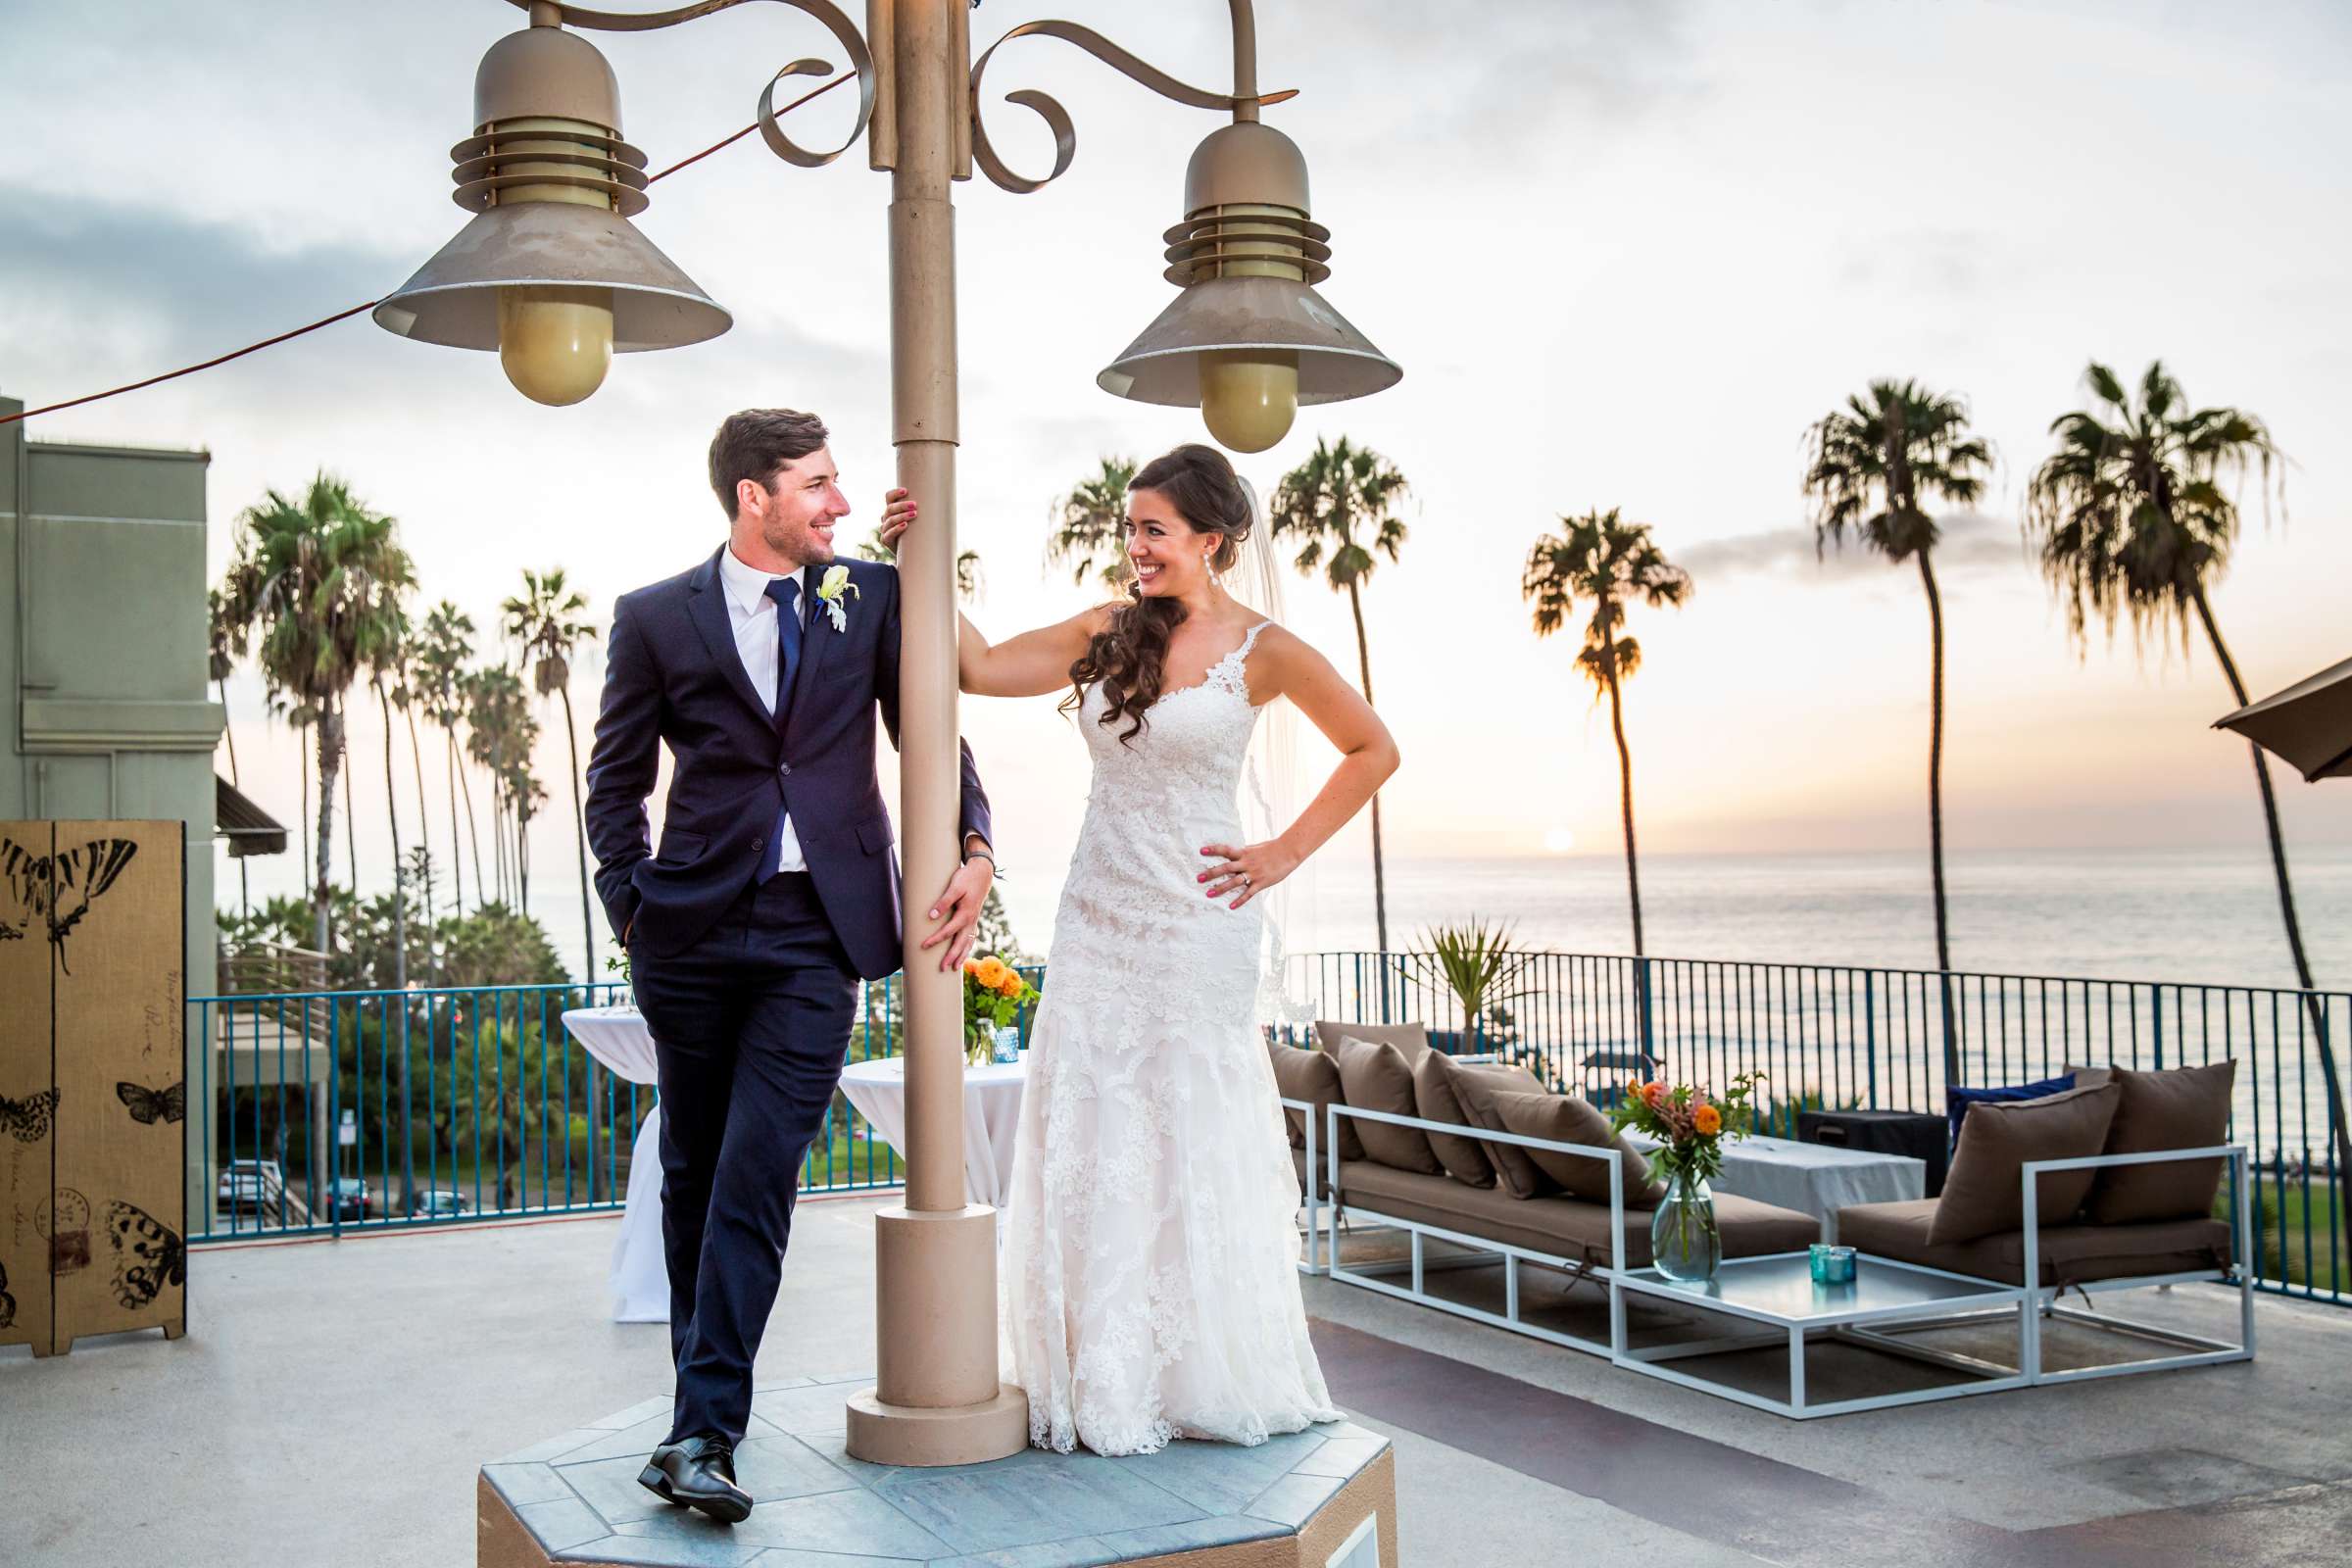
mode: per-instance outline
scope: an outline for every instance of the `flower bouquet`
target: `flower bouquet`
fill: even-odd
[[[1712,1280],[1721,1259],[1721,1244],[1709,1182],[1720,1174],[1723,1142],[1747,1137],[1752,1125],[1751,1090],[1766,1075],[1752,1070],[1734,1079],[1725,1094],[1713,1095],[1703,1086],[1637,1081],[1629,1085],[1610,1117],[1613,1132],[1634,1128],[1657,1142],[1647,1160],[1652,1177],[1666,1186],[1666,1194],[1652,1216],[1652,1249],[1654,1265],[1669,1278],[1688,1281]]]
[[[968,1061],[976,1065],[992,1061],[995,1033],[1000,1029],[1014,1024],[1023,1008],[1033,1005],[1040,998],[1040,990],[1000,957],[992,956],[968,960],[963,964],[965,1036]]]

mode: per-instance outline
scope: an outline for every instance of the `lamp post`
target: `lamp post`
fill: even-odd
[[[974,106],[995,50],[1021,35],[1051,36],[1075,45],[1165,98],[1233,117],[1192,155],[1183,220],[1167,231],[1167,273],[1180,295],[1097,378],[1105,391],[1142,402],[1201,407],[1212,434],[1240,451],[1265,450],[1288,430],[1298,405],[1358,397],[1393,384],[1402,372],[1314,292],[1328,272],[1328,232],[1310,220],[1305,162],[1290,139],[1258,121],[1260,106],[1293,96],[1258,94],[1251,0],[1231,0],[1235,62],[1231,93],[1190,87],[1080,24],[1045,20],[1015,27],[972,61],[964,0],[869,0],[862,37],[830,0],[780,0],[820,22],[847,53],[861,98],[851,139],[829,153],[801,148],[777,123],[776,81],[832,70],[821,61],[796,60],[766,84],[757,122],[771,151],[802,168],[829,164],[864,133],[871,168],[888,171],[893,429],[899,483],[923,505],[924,525],[902,541],[902,813],[906,908],[915,908],[948,879],[956,859],[956,461],[958,427],[953,184],[978,169],[1003,189],[1033,193],[1068,170],[1076,148],[1071,119],[1054,99],[1029,88],[1006,95],[1045,120],[1056,142],[1054,171],[1033,180],[997,156]],[[644,30],[700,19],[747,1],[713,0],[642,16],[600,12],[548,0],[509,0],[529,12],[530,26],[495,43],[477,71],[473,132],[453,150],[457,202],[478,216],[374,313],[379,325],[425,341],[499,352],[512,381],[534,400],[564,405],[593,394],[614,354],[696,343],[726,329],[731,318],[627,221],[645,207],[645,157],[620,139],[617,84],[600,53],[571,29]],[[965,1201],[962,1151],[961,978],[925,959],[910,929],[906,947],[907,1175],[905,1202],[877,1217],[877,1384],[849,1401],[849,1451],[874,1463],[934,1465],[975,1462],[1015,1452],[1028,1438],[1024,1396],[998,1381],[994,1210]]]

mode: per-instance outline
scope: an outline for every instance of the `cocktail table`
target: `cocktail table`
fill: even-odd
[[[1941,1318],[1981,1317],[2005,1306],[2015,1310],[2022,1335],[2028,1304],[2025,1291],[2015,1287],[1868,1255],[1858,1257],[1855,1281],[1826,1287],[1811,1281],[1808,1254],[1793,1252],[1725,1261],[1711,1282],[1690,1283],[1669,1279],[1654,1268],[1617,1274],[1610,1281],[1612,1361],[1618,1366],[1798,1420],[2025,1387],[2030,1380],[2020,1368],[1909,1343],[1880,1331],[1896,1325],[1918,1329]],[[1807,1400],[1805,1361],[1806,1343],[1829,1336],[1968,1375],[1969,1381],[1818,1403]],[[1628,1297],[1653,1298],[1770,1327],[1663,1344],[1629,1345]],[[1780,1399],[1679,1370],[1671,1362],[1743,1350],[1785,1342],[1788,1352],[1788,1397]]]

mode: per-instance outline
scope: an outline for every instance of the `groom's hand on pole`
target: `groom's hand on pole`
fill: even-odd
[[[916,518],[917,505],[904,488],[895,488],[886,494],[886,503],[878,534],[881,544],[895,553],[898,542]]]
[[[948,945],[940,965],[943,972],[958,969],[973,948],[976,926],[992,882],[991,862],[985,856],[967,859],[950,879],[945,889],[928,913],[939,925],[920,945],[925,952],[944,943]]]

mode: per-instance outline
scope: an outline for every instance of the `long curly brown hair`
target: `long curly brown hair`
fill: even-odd
[[[1100,685],[1107,701],[1100,723],[1130,722],[1118,739],[1129,744],[1146,727],[1148,711],[1162,695],[1165,659],[1174,632],[1188,614],[1180,602],[1143,596],[1139,584],[1129,583],[1128,602],[1112,609],[1107,628],[1092,637],[1085,651],[1069,669],[1072,691],[1059,706],[1062,712],[1079,709],[1090,686]],[[1232,568],[1252,526],[1248,493],[1225,455],[1210,446],[1187,443],[1139,468],[1129,486],[1130,491],[1152,491],[1163,496],[1195,533],[1223,536],[1208,564],[1219,572]]]

